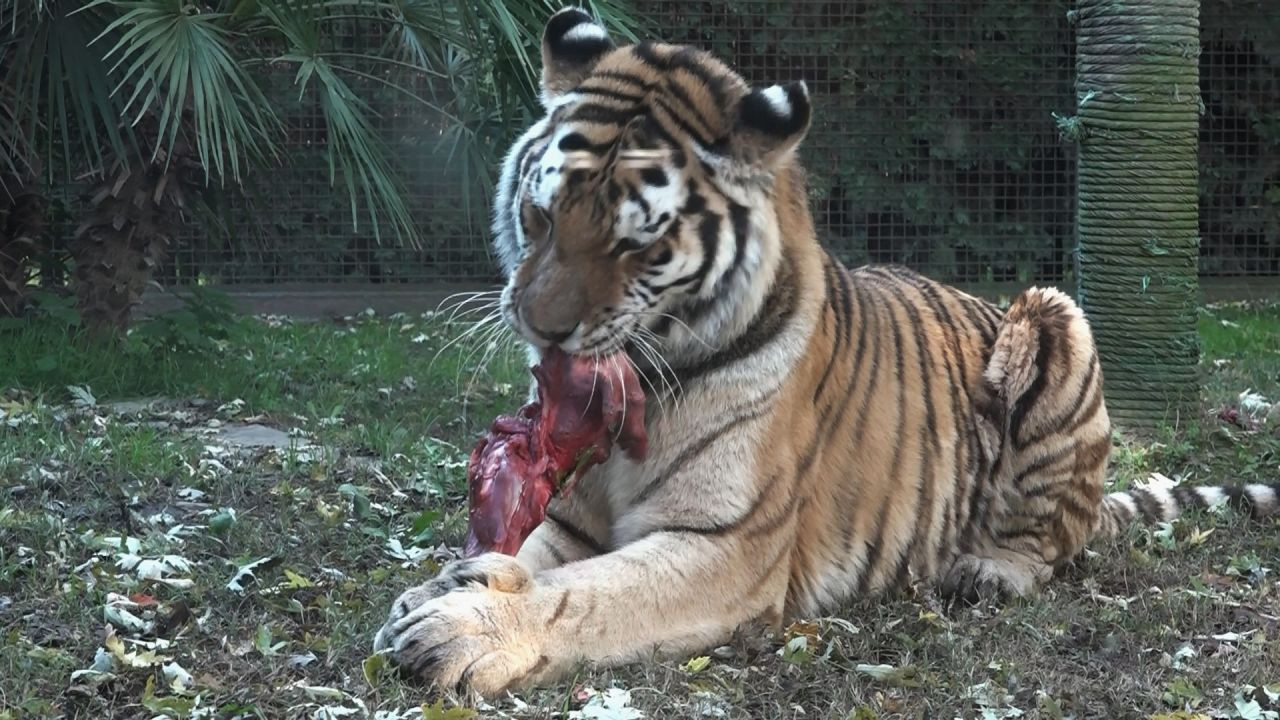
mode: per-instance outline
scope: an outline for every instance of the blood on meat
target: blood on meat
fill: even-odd
[[[543,521],[550,499],[559,491],[567,491],[586,468],[607,460],[615,443],[629,458],[642,460],[648,448],[644,422],[644,394],[629,358],[623,352],[603,357],[576,357],[552,347],[531,370],[537,381],[538,400],[521,408],[514,416],[499,416],[471,453],[467,473],[470,509],[464,556],[471,557],[488,551],[515,555],[529,534]]]

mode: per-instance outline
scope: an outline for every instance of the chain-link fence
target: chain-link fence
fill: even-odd
[[[849,262],[899,262],[948,281],[970,284],[1047,282],[1072,283],[1075,148],[1059,136],[1054,116],[1074,114],[1074,35],[1067,0],[990,0],[968,4],[945,0],[741,0],[702,2],[640,0],[659,37],[709,49],[735,66],[753,84],[805,79],[815,99],[815,123],[803,152],[810,174],[812,206],[823,241]],[[280,77],[279,109],[288,121],[293,160],[287,167],[255,177],[247,199],[228,200],[217,226],[194,225],[159,278],[179,285],[201,277],[213,283],[347,282],[430,283],[492,281],[496,271],[487,250],[487,204],[483,184],[440,138],[445,122],[406,96],[388,91],[376,97],[375,110],[411,195],[425,244],[419,249],[377,243],[366,227],[354,232],[344,190],[330,187],[317,106],[289,88],[291,70]],[[1221,277],[1280,276],[1280,4],[1274,0],[1205,0],[1202,9],[1201,89],[1204,108],[1201,138],[1202,274]]]

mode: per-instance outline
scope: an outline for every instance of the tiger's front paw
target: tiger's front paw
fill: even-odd
[[[444,688],[465,685],[485,696],[492,696],[529,678],[549,663],[542,653],[542,626],[532,621],[539,594],[523,566],[513,558],[499,555],[487,555],[450,566],[439,578],[404,593],[394,604],[390,617],[375,638],[375,650],[388,652],[402,670]]]

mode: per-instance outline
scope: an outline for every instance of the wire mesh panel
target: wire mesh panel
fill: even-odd
[[[1201,274],[1212,276],[1280,275],[1280,3],[1275,0],[1204,0],[1201,11],[1201,95],[1204,107],[1200,135],[1200,182]]]
[[[487,201],[482,180],[467,173],[464,155],[475,150],[455,141],[456,120],[440,110],[433,75],[391,63],[347,62],[342,78],[369,107],[369,117],[386,146],[388,157],[403,183],[422,242],[417,248],[398,241],[385,223],[378,238],[363,208],[353,210],[342,173],[332,173],[320,96],[312,89],[302,92],[295,82],[296,67],[289,62],[265,67],[267,91],[286,127],[281,164],[248,177],[246,193],[225,193],[213,216],[191,226],[162,275],[162,282],[183,284],[198,281],[226,285],[249,283],[402,283],[493,279],[495,269],[487,245]],[[382,26],[352,20],[347,36],[333,39],[333,53],[373,53],[383,41]],[[515,130],[514,124],[498,134],[506,135]]]
[[[708,48],[756,84],[806,80],[815,104],[814,124],[803,150],[811,187],[811,204],[822,240],[848,263],[889,262],[908,264],[946,282],[1073,285],[1075,147],[1059,137],[1053,115],[1074,113],[1074,31],[1068,19],[1069,0],[733,0],[727,1],[637,0],[635,8],[651,19],[653,37]],[[194,221],[159,278],[165,284],[205,281],[219,284],[301,282],[420,283],[494,281],[497,269],[489,253],[485,186],[458,153],[499,150],[522,127],[485,117],[472,145],[446,142],[454,120],[427,109],[420,101],[369,79],[349,79],[371,102],[394,163],[401,172],[424,245],[404,248],[388,236],[377,242],[365,217],[355,230],[345,188],[331,185],[319,99],[294,87],[294,67],[268,67],[277,108],[287,125],[288,163],[252,177],[244,197],[228,193],[215,223]],[[1275,0],[1204,0],[1201,72],[1205,115],[1201,137],[1202,273],[1216,275],[1280,275],[1280,4]],[[400,68],[377,68],[421,97],[431,98],[431,77]],[[352,26],[349,49],[366,49],[380,41],[369,27]]]
[[[741,0],[731,3],[653,2],[654,16],[671,39],[708,48],[732,64],[753,84],[805,80],[813,96],[815,124],[804,147],[813,207],[823,241],[847,262],[905,263],[944,280],[959,282],[1063,281],[1072,240],[1074,165],[1071,146],[1060,139],[1051,113],[1069,112],[1073,104],[1072,34],[1066,20],[1067,3],[1059,0],[959,3],[948,0],[849,1],[811,0]]]

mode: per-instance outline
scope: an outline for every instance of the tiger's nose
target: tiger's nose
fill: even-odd
[[[539,327],[526,320],[526,324],[530,331],[538,338],[552,345],[556,345],[565,341],[575,332],[580,323],[576,323],[571,327],[563,331],[551,330]]]

